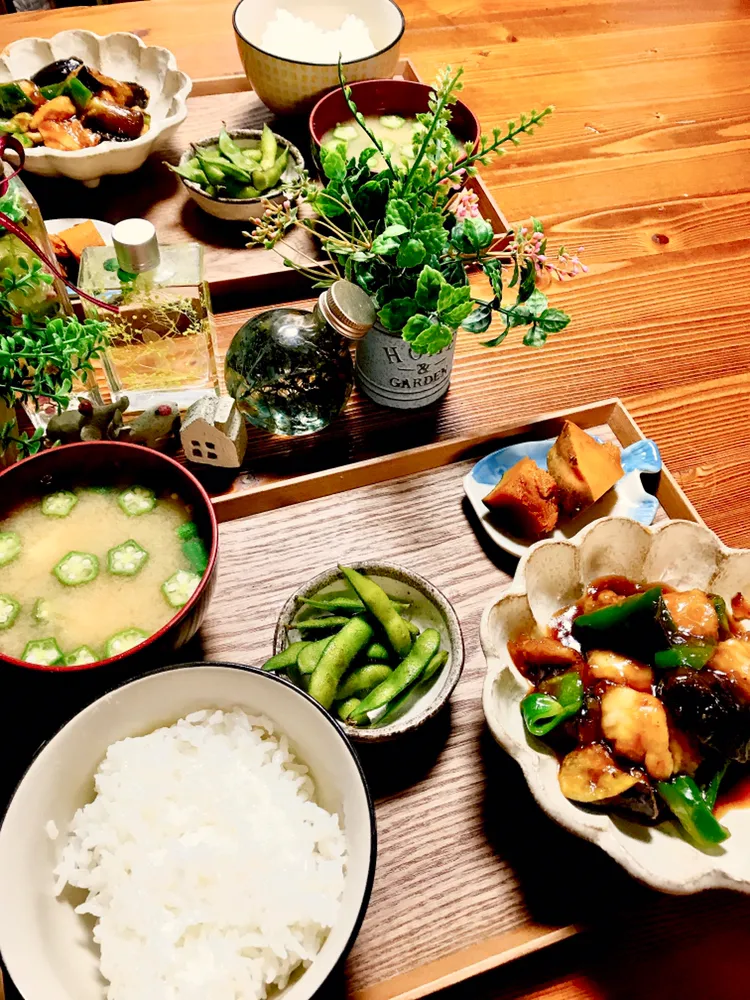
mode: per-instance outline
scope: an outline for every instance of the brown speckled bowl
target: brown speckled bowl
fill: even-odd
[[[363,561],[348,564],[378,582],[394,599],[411,601],[412,605],[408,617],[422,629],[433,626],[441,633],[442,648],[449,650],[449,659],[443,668],[427,682],[415,685],[412,696],[401,713],[392,722],[367,726],[354,726],[339,722],[351,739],[358,742],[376,742],[394,739],[421,726],[438,713],[450,697],[460,677],[464,662],[464,646],[459,620],[449,600],[424,577],[399,565],[374,561]],[[280,652],[287,644],[299,640],[303,635],[292,626],[295,620],[316,616],[325,613],[314,609],[301,609],[300,597],[324,597],[339,591],[356,597],[336,566],[316,576],[292,594],[280,613],[274,638],[274,653]]]

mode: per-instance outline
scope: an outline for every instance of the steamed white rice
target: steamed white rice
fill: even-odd
[[[76,910],[96,917],[94,939],[100,945],[102,975],[109,981],[108,1000],[262,1000],[273,985],[283,988],[296,967],[310,965],[335,921],[344,887],[347,845],[337,816],[314,804],[315,789],[306,767],[295,759],[283,734],[275,733],[272,722],[236,709],[230,712],[204,710],[143,737],[126,739],[111,745],[95,776],[96,798],[73,817],[55,874],[58,895],[68,884],[88,891],[87,899]]]
[[[314,22],[298,16],[283,8],[278,8],[274,19],[269,22],[262,37],[261,47],[267,52],[285,58],[313,64],[336,64],[340,56],[344,62],[367,58],[376,52],[367,24],[356,15],[348,14],[337,29],[327,30]],[[250,12],[250,5],[239,7],[238,16],[246,9]],[[242,23],[237,25],[242,31]]]

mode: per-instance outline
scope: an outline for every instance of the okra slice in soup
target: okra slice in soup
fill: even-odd
[[[97,557],[90,553],[71,551],[58,562],[53,571],[58,580],[65,586],[77,586],[92,582],[99,574],[99,562]]]
[[[21,659],[26,662],[38,665],[53,666],[63,661],[63,654],[57,642],[53,637],[37,640],[33,640],[27,643],[22,654]]]
[[[117,633],[108,640],[105,647],[105,653],[107,658],[119,655],[128,651],[149,638],[149,633],[137,628],[128,628]]]
[[[21,538],[18,532],[12,531],[0,532],[0,568],[14,560],[19,554],[21,550]]]
[[[50,620],[52,611],[49,601],[43,598],[38,598],[34,603],[31,613],[32,620],[37,625],[48,624]]]
[[[0,630],[5,630],[11,628],[15,622],[20,611],[20,603],[8,594],[0,594]]]
[[[65,655],[64,660],[64,664],[69,667],[80,666],[97,662],[99,658],[89,647],[84,645],[78,648],[69,654]]]
[[[199,574],[185,570],[179,570],[162,585],[162,592],[169,605],[174,608],[181,608],[188,602],[200,583],[201,578]]]
[[[78,498],[75,493],[68,491],[59,491],[46,495],[43,499],[41,505],[42,514],[48,517],[62,518],[68,516],[78,502]]]
[[[154,491],[148,488],[140,486],[134,486],[123,491],[119,494],[118,503],[125,514],[129,516],[140,516],[153,510],[156,505],[156,500]]]
[[[148,552],[133,539],[131,539],[109,550],[107,560],[108,570],[111,575],[133,577],[143,568],[149,557]]]

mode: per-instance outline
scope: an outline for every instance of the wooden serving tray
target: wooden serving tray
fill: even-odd
[[[276,617],[289,593],[311,576],[336,563],[374,558],[399,562],[429,578],[455,605],[467,644],[465,670],[447,710],[421,730],[388,745],[357,746],[376,802],[379,845],[376,879],[368,913],[340,983],[325,995],[363,1000],[414,1000],[577,933],[583,896],[591,903],[592,886],[609,887],[619,901],[635,885],[601,852],[557,828],[534,804],[518,768],[494,743],[486,730],[480,701],[485,665],[477,637],[483,607],[511,580],[517,562],[488,543],[462,493],[462,478],[477,458],[517,438],[542,439],[557,433],[565,417],[624,447],[644,437],[620,400],[609,401],[549,415],[519,426],[502,426],[473,435],[263,486],[214,501],[222,523],[218,588],[202,631],[199,658],[259,664],[271,653]],[[701,519],[665,468],[658,481],[659,518]],[[565,875],[554,876],[570,887],[585,864],[585,891],[553,892],[548,858],[556,853]]]
[[[320,259],[319,247],[309,232],[294,228],[278,252],[259,248],[247,249],[244,233],[251,225],[224,222],[204,213],[188,196],[181,181],[164,166],[163,160],[176,164],[190,143],[218,133],[223,121],[228,129],[259,128],[266,121],[298,147],[312,169],[307,118],[275,118],[254,92],[243,74],[195,80],[188,104],[188,116],[179,128],[163,142],[140,169],[129,175],[103,178],[98,188],[89,190],[77,182],[24,174],[24,179],[38,200],[45,220],[61,217],[91,217],[113,223],[136,216],[151,220],[162,243],[196,241],[203,244],[206,274],[215,302],[234,293],[253,293],[254,303],[290,301],[309,287],[309,281],[283,264],[284,256],[308,266]],[[498,233],[508,230],[508,224],[480,177],[469,182],[478,195],[482,212]],[[399,63],[395,77],[420,81],[412,63],[406,58]]]

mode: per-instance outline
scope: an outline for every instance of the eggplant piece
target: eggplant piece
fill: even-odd
[[[40,88],[64,82],[70,74],[75,72],[83,66],[83,61],[75,57],[70,57],[65,59],[61,59],[47,65],[35,73],[31,78],[32,82]]]
[[[129,82],[119,81],[107,76],[99,71],[88,67],[83,67],[77,74],[79,80],[94,94],[99,95],[106,91],[111,97],[113,102],[122,107],[136,107],[142,109],[147,107],[150,97],[148,90],[136,82]]]
[[[88,103],[84,119],[84,123],[87,128],[99,133],[103,133],[110,137],[127,140],[135,139],[141,135],[144,124],[144,116],[140,109],[122,107],[103,100],[99,97],[93,97]]]
[[[671,671],[664,676],[658,688],[658,696],[682,730],[725,758],[744,763],[750,762],[750,707],[744,702],[736,685],[728,676],[713,671],[709,666],[700,671],[685,669]]]
[[[625,770],[620,767],[606,746],[598,743],[579,747],[568,754],[562,761],[559,774],[559,782],[562,793],[570,800],[593,808],[623,812],[640,820],[654,821],[659,818],[660,808],[654,789],[644,774],[636,768]]]

